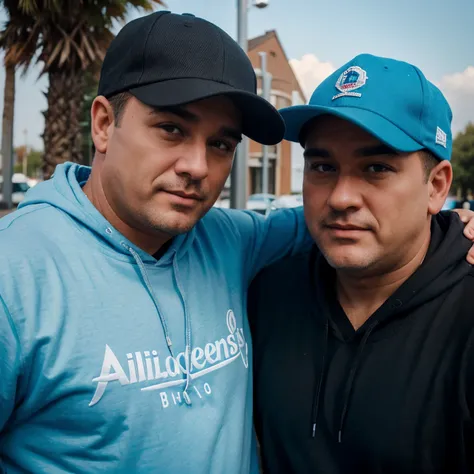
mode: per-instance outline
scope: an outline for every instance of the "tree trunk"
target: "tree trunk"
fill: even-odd
[[[12,181],[11,181],[13,169],[13,132],[14,110],[15,88],[15,65],[5,65],[5,70],[6,74],[4,92],[4,100],[1,153],[2,155],[1,165],[3,180],[3,206],[9,209],[12,207]]]
[[[83,72],[65,71],[50,71],[49,76],[49,88],[46,95],[48,108],[44,113],[45,119],[45,127],[43,136],[44,142],[44,159],[43,167],[44,179],[50,178],[58,164],[68,161],[83,163],[82,154],[81,112],[84,96],[85,85]]]

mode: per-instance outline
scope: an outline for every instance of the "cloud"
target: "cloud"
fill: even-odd
[[[313,54],[306,54],[300,59],[291,59],[290,63],[305,94],[307,99],[309,100],[315,88],[326,78],[335,71],[335,67],[329,62],[322,62]]]
[[[438,84],[450,104],[453,111],[453,123],[452,127],[454,134],[463,130],[469,121],[474,122],[474,66],[468,66],[463,72],[459,72],[449,75],[444,76]]]

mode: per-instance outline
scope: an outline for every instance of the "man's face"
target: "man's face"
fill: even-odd
[[[101,179],[106,198],[118,217],[129,225],[145,233],[164,233],[172,236],[189,231],[216,201],[230,172],[236,147],[241,138],[241,115],[228,98],[220,97],[203,100],[186,106],[161,109],[151,109],[132,96],[127,103],[119,124],[111,123],[108,128],[106,148],[101,169]]]
[[[305,142],[305,165],[303,191],[305,215],[310,232],[331,266],[337,269],[367,274],[395,269],[410,257],[411,249],[419,248],[429,236],[430,216],[441,209],[444,198],[435,194],[431,177],[427,180],[420,152],[405,154],[397,153],[363,130],[347,121],[331,116],[320,116],[310,125]],[[433,170],[432,175],[437,168],[450,166],[446,162]]]

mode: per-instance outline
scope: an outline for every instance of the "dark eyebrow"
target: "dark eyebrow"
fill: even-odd
[[[171,114],[181,118],[186,121],[191,122],[197,122],[200,120],[198,116],[183,107],[177,106],[167,106],[163,107],[153,107],[150,113],[151,115],[162,114]]]
[[[358,149],[355,154],[356,156],[361,157],[367,157],[385,155],[395,156],[400,154],[396,150],[388,146],[383,144],[378,144],[380,145],[370,146]]]
[[[327,150],[319,148],[307,148],[309,149],[305,149],[304,154],[303,154],[305,159],[312,157],[326,158],[330,158],[330,154]]]
[[[228,127],[222,127],[220,131],[219,130],[219,135],[230,138],[234,140],[239,143],[242,141],[242,133],[238,130],[234,128]]]
[[[355,151],[355,157],[368,157],[384,155],[391,156],[396,156],[400,153],[388,146],[383,144],[378,145],[365,147],[359,149]],[[330,152],[325,149],[319,148],[309,148],[304,151],[304,158],[309,158],[313,157],[322,158],[330,158],[331,156]]]
[[[191,112],[184,107],[176,106],[166,106],[164,107],[155,107],[151,110],[150,114],[171,114],[181,118],[186,121],[195,123],[201,120],[199,116]],[[219,132],[219,136],[220,135],[231,138],[240,143],[242,139],[242,133],[238,130],[234,128],[228,127],[222,127]]]

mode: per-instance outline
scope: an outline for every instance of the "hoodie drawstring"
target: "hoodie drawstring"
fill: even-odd
[[[342,443],[342,438],[344,426],[348,410],[354,382],[360,364],[363,351],[371,334],[380,322],[376,319],[368,328],[361,340],[358,347],[356,355],[353,361],[351,369],[345,385],[343,403],[338,432],[338,443]],[[311,434],[312,438],[316,437],[317,422],[322,394],[322,388],[326,372],[326,363],[329,341],[329,315],[326,315],[324,338],[322,353],[322,366],[317,387],[314,394],[311,418],[311,425],[312,429]],[[313,247],[309,260],[310,282],[312,288],[318,293],[322,292],[321,286],[316,284],[316,279],[315,270],[319,253],[317,247]],[[315,308],[318,306],[316,297],[313,303]],[[319,294],[319,298],[325,297]]]
[[[186,342],[185,354],[186,376],[186,384],[183,393],[183,397],[187,405],[191,405],[191,401],[188,392],[191,379],[190,371],[191,345],[191,330],[189,314],[187,310],[187,305],[183,293],[179,279],[176,251],[173,260],[173,266],[178,292],[184,308],[185,320]],[[171,338],[165,318],[159,307],[158,301],[148,277],[144,263],[137,252],[132,248],[123,244],[133,257],[137,264],[141,275],[148,291],[153,301],[162,325],[167,345],[170,353],[173,358],[176,359],[173,352]]]
[[[322,365],[317,387],[314,396],[311,417],[311,434],[312,438],[315,438],[320,404],[322,393],[322,387],[324,380],[326,368],[326,361],[329,339],[329,318],[326,318],[325,325],[323,346]],[[314,245],[310,253],[309,264],[310,285],[317,293],[321,288],[316,284],[315,273],[316,264],[319,253],[319,249]],[[313,308],[317,308],[317,297],[313,301]]]
[[[344,402],[340,420],[339,428],[338,433],[338,443],[342,443],[342,437],[344,425],[349,405],[352,392],[353,385],[358,368],[360,364],[362,354],[368,340],[372,332],[376,327],[380,321],[375,321],[369,327],[365,333],[358,347],[357,353],[352,364],[351,370],[347,379],[345,388],[344,393]]]
[[[165,319],[162,313],[159,308],[158,301],[150,283],[144,264],[139,255],[133,248],[127,246],[128,250],[134,258],[139,268],[141,275],[148,290],[153,301],[162,325],[164,332],[166,340],[167,345],[171,355],[174,359],[174,355],[172,349],[172,343],[167,324]]]
[[[315,438],[316,433],[317,421],[319,410],[320,401],[323,382],[325,372],[326,358],[328,345],[329,331],[329,322],[330,321],[326,320],[325,327],[325,331],[323,349],[322,363],[322,367],[318,383],[318,385],[313,402],[311,423],[312,421],[312,438]]]
[[[183,305],[184,310],[185,322],[185,353],[186,375],[186,384],[183,393],[183,397],[188,405],[191,405],[191,401],[188,394],[188,390],[190,386],[191,378],[191,365],[190,361],[191,357],[192,344],[191,335],[192,335],[190,319],[186,301],[183,292],[179,278],[179,271],[177,261],[177,253],[175,252],[173,260],[173,266],[176,284],[178,291],[180,297]]]

